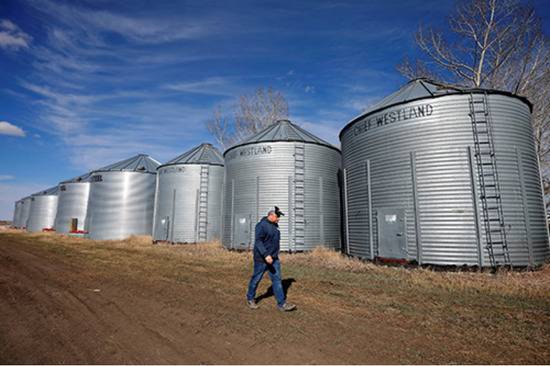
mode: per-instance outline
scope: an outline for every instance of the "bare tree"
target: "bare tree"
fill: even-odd
[[[208,130],[216,140],[217,143],[223,148],[229,146],[234,143],[231,128],[231,121],[224,114],[221,107],[217,106],[211,119],[207,120],[206,125]]]
[[[288,118],[289,114],[287,101],[282,93],[271,88],[259,88],[251,95],[243,95],[239,97],[238,103],[234,111],[228,114],[223,112],[220,106],[217,107],[212,118],[207,121],[207,128],[222,148],[226,148],[245,139],[250,136],[258,132],[269,125],[279,120]]]
[[[491,88],[503,90],[527,97],[533,104],[533,127],[537,150],[546,187],[550,194],[550,38],[543,32],[540,19],[536,15],[534,9],[515,0],[463,0],[458,2],[455,11],[450,15],[447,29],[443,30],[420,26],[416,36],[416,41],[423,55],[412,62],[406,57],[397,69],[408,78],[426,77],[447,85]]]

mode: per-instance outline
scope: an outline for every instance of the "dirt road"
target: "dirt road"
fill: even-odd
[[[537,273],[504,275],[511,278],[497,279],[486,274],[441,274],[423,270],[416,271],[334,261],[336,268],[330,268],[330,256],[326,261],[304,256],[282,258],[288,296],[300,306],[298,312],[278,313],[269,292],[264,294],[260,309],[253,312],[244,306],[243,295],[250,268],[250,258],[245,254],[227,252],[211,245],[178,247],[150,245],[147,240],[112,243],[62,238],[52,235],[33,235],[10,232],[0,234],[0,363],[317,363],[550,363],[550,275],[546,269]],[[269,290],[267,277],[258,294]],[[533,284],[528,292],[524,283]]]

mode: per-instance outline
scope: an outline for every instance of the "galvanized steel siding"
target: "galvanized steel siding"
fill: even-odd
[[[89,197],[89,203],[86,221],[86,228],[91,239],[104,240],[118,240],[126,238],[132,235],[151,235],[152,228],[156,174],[145,173],[108,171],[92,173]],[[95,176],[101,176],[102,181],[94,181]]]
[[[433,114],[421,118],[399,121],[375,127],[365,132],[356,134],[353,126],[344,131],[341,137],[346,180],[348,237],[349,254],[367,258],[378,255],[376,210],[383,208],[400,208],[405,210],[406,222],[407,258],[424,263],[462,265],[489,265],[489,259],[486,253],[476,163],[472,157],[473,141],[472,125],[469,115],[469,96],[462,94],[415,101],[388,108],[366,118],[370,119],[406,107],[429,104],[433,105]],[[512,265],[541,264],[549,255],[547,233],[537,159],[535,152],[528,106],[519,99],[502,95],[489,94],[488,99],[494,133],[495,153],[500,181],[505,221]],[[372,216],[369,221],[369,202],[367,184],[367,160],[371,167],[371,194]],[[373,243],[368,242],[372,234]],[[480,247],[484,255],[479,256]],[[419,223],[414,222],[418,215]]]
[[[417,185],[420,229],[421,229],[420,246],[422,263],[457,264],[478,265],[479,261],[476,225],[475,220],[468,150],[467,148],[455,148],[453,149],[442,149],[435,151],[424,151],[416,153]],[[412,243],[416,243],[414,225],[408,238]],[[416,249],[412,255],[416,256]]]
[[[21,212],[19,222],[20,228],[26,228],[30,214],[31,204],[31,199],[32,198],[28,197],[24,199],[23,198],[22,203]]]
[[[269,209],[276,205],[285,213],[278,224],[281,234],[281,250],[310,250],[317,246],[323,246],[331,248],[340,248],[340,197],[338,179],[338,173],[341,167],[341,154],[336,150],[319,144],[296,142],[266,142],[234,148],[225,154],[224,212],[223,219],[223,246],[230,248],[236,247],[233,242],[235,217],[240,214],[249,215],[251,219],[250,243],[253,247],[255,224],[266,214]],[[293,245],[294,225],[293,203],[295,168],[295,153],[296,145],[304,146],[305,162],[304,176],[305,180],[305,196],[304,209],[306,222],[304,239],[305,245],[297,247]],[[241,155],[242,151],[250,148],[270,149],[270,153],[246,155]]]
[[[12,226],[16,228],[20,226],[18,224],[19,220],[21,211],[21,206],[20,201],[16,201],[14,205],[14,210],[13,217]]]
[[[211,165],[209,168],[208,195],[208,212],[207,210],[208,219],[207,240],[209,241],[221,239],[222,210],[223,194],[224,167]]]
[[[550,250],[548,242],[548,234],[538,160],[535,149],[530,112],[527,106],[516,99],[500,95],[491,95],[489,107],[493,119],[497,164],[502,190],[505,220],[512,264],[520,265],[539,264],[550,257]]]
[[[27,231],[32,232],[39,232],[45,229],[49,229],[53,228],[57,209],[58,199],[57,195],[41,195],[37,196],[33,196],[31,200],[29,217],[27,223]]]
[[[340,191],[339,176],[341,169],[341,153],[336,150],[313,144],[305,144],[305,214],[306,218],[305,233],[305,240],[306,244],[304,250],[310,250],[318,246],[322,246],[333,249],[341,249],[341,228]]]
[[[71,220],[74,218],[78,219],[78,225],[77,230],[84,230],[87,211],[90,188],[90,182],[78,182],[74,183],[61,183],[58,195],[58,208],[55,223],[55,231],[62,233],[68,233],[71,228]]]
[[[219,239],[220,235],[223,174],[223,167],[203,164],[183,164],[179,165],[171,165],[159,168],[156,198],[155,203],[155,226],[153,236],[154,240],[164,240],[179,243],[189,243],[198,241],[198,209],[197,205],[199,197],[201,174],[201,167],[209,168],[207,217],[208,217],[207,240]],[[164,225],[161,221],[169,216],[169,225]]]

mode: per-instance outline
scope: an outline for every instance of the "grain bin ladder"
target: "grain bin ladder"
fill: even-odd
[[[204,166],[204,164],[201,168],[200,180],[199,203],[198,241],[207,241],[208,212],[208,194],[209,172],[209,166]]]
[[[472,125],[474,141],[474,148],[480,188],[480,200],[482,204],[483,220],[486,235],[486,247],[492,268],[501,265],[511,265],[505,229],[502,201],[495,156],[494,144],[491,117],[487,101],[487,94],[471,93],[469,100],[470,114]]]
[[[305,202],[305,146],[302,144],[296,144],[294,157],[295,159],[294,184],[294,251],[302,249],[305,243],[305,208],[304,210]]]

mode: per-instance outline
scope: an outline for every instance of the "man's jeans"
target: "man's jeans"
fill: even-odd
[[[277,301],[277,305],[281,306],[285,304],[285,298],[281,278],[281,268],[279,259],[274,259],[272,264],[270,265],[264,262],[260,262],[254,261],[254,271],[248,287],[247,300],[253,300],[255,297],[257,288],[265,272],[268,271],[272,284],[273,292],[275,297]]]

